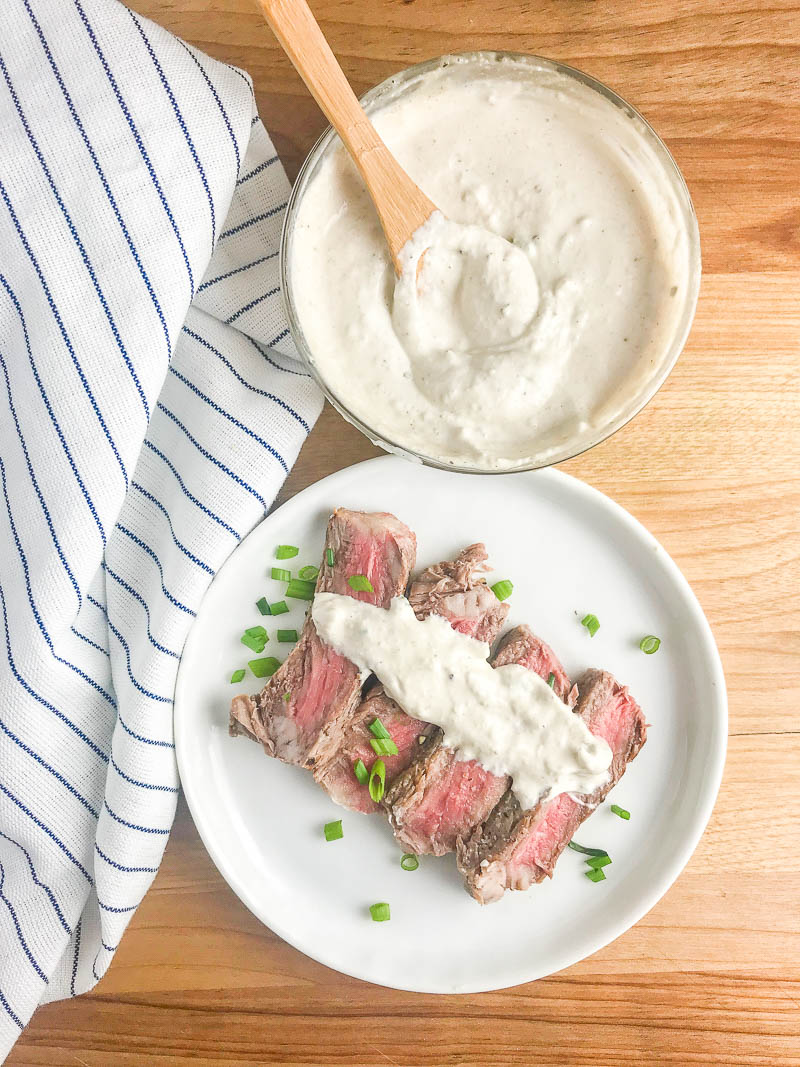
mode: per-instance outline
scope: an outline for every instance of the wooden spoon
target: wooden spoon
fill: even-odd
[[[364,181],[376,208],[397,274],[401,274],[400,251],[415,231],[438,209],[413,181],[385,145],[362,108],[305,0],[258,0],[264,15],[284,50],[349,152]]]

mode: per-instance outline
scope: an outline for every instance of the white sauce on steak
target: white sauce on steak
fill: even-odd
[[[532,807],[542,798],[564,792],[590,794],[607,781],[613,753],[605,740],[595,736],[535,672],[513,663],[493,669],[488,662],[489,645],[454,630],[446,620],[433,614],[420,623],[406,598],[394,597],[388,610],[339,594],[318,593],[313,601],[312,617],[321,638],[363,670],[373,670],[388,692],[409,715],[438,725],[444,730],[444,743],[465,759],[475,759],[495,775],[511,774],[514,790],[523,808]]]
[[[347,409],[390,442],[450,463],[493,469],[546,461],[566,448],[580,450],[633,408],[665,361],[680,320],[689,282],[688,238],[679,203],[663,164],[643,136],[640,121],[573,78],[509,60],[499,62],[451,60],[370,114],[379,132],[404,167],[441,210],[405,245],[402,276],[397,280],[375,209],[346,151],[336,142],[320,162],[300,201],[291,240],[290,282],[302,330],[321,378]]]

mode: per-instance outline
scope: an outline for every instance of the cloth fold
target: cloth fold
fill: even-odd
[[[289,186],[255,105],[249,76],[199,52],[113,0],[5,0],[0,10],[0,665],[0,1055],[6,1054],[38,1003],[85,992],[100,979],[159,865],[175,810],[178,787],[172,727],[172,696],[181,649],[207,584],[238,542],[265,515],[321,408],[321,395],[295,357],[281,303],[277,247]]]

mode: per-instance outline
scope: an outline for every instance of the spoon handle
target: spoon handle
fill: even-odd
[[[279,42],[352,157],[376,206],[396,271],[400,273],[398,259],[400,251],[410,237],[437,208],[412,180],[385,145],[362,108],[305,0],[259,0],[263,13]]]

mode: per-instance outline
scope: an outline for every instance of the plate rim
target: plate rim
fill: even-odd
[[[256,899],[212,843],[197,809],[188,758],[189,715],[181,710],[188,699],[183,697],[192,645],[199,632],[196,623],[203,606],[202,600],[183,648],[177,674],[173,706],[173,732],[180,783],[197,833],[222,878],[256,919],[300,953],[338,973],[370,984],[412,993],[446,995],[477,994],[511,988],[553,975],[586,959],[619,938],[647,915],[683,873],[705,832],[718,797],[726,762],[729,724],[727,688],[720,654],[710,626],[698,597],[672,557],[642,522],[605,493],[571,474],[554,467],[495,476],[517,480],[553,482],[607,510],[635,536],[648,538],[660,553],[662,563],[692,609],[692,620],[701,635],[711,673],[709,677],[716,699],[707,709],[712,718],[710,762],[703,779],[701,802],[696,806],[689,829],[670,863],[662,866],[636,905],[626,910],[624,916],[595,937],[588,937],[577,955],[565,949],[556,954],[556,966],[536,966],[532,957],[530,967],[506,966],[498,978],[484,982],[459,982],[448,985],[421,981],[414,984],[378,979],[359,972],[357,967],[343,966],[324,951],[298,944],[293,932],[281,922],[266,921]],[[407,469],[410,462],[392,455],[384,455],[353,463],[309,484],[260,520],[233,549],[208,585],[203,601],[230,563],[239,548],[265,523],[280,512],[293,511],[307,492],[335,483],[359,469],[379,465]],[[438,475],[454,473],[462,480],[481,476],[441,470]]]

